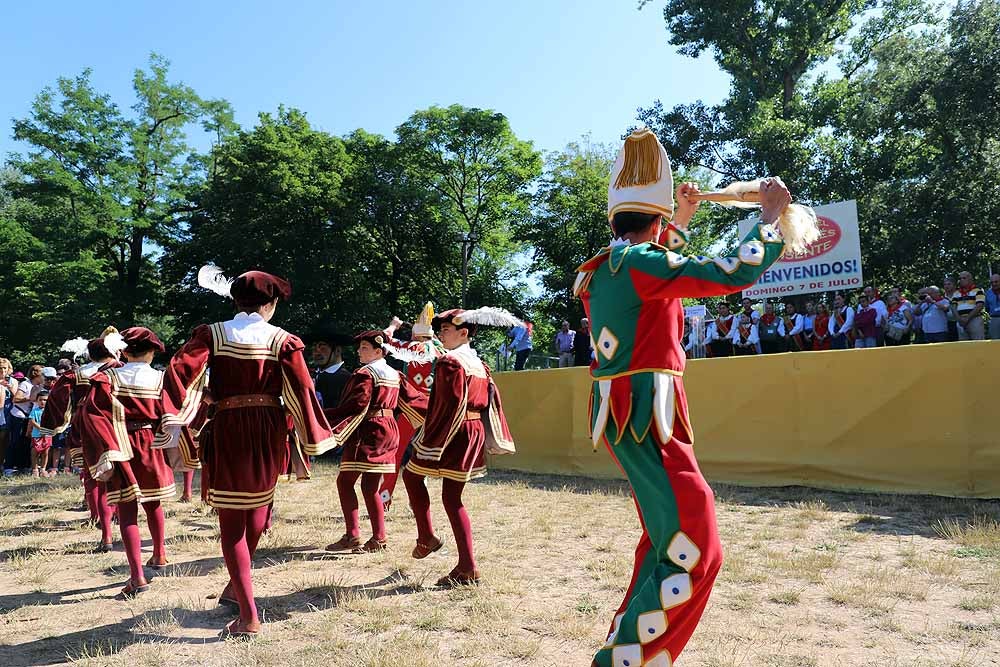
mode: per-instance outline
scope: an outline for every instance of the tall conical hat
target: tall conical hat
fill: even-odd
[[[633,212],[663,215],[667,220],[673,216],[673,185],[671,167],[666,151],[653,132],[645,127],[634,131],[627,138],[611,170],[608,197],[608,220],[612,219],[617,212]]]
[[[425,336],[429,337],[433,335],[432,323],[434,318],[434,308],[432,302],[427,302],[424,307],[417,320],[412,327],[412,336]]]

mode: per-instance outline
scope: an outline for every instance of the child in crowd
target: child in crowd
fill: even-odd
[[[36,395],[35,405],[29,414],[27,433],[31,437],[32,457],[35,477],[50,477],[56,474],[47,471],[48,458],[52,443],[52,437],[44,434],[40,429],[41,420],[48,397],[48,391],[42,390]]]

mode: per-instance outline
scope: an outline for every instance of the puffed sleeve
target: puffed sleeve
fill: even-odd
[[[468,386],[464,370],[458,360],[446,355],[437,362],[434,373],[434,381],[428,401],[427,417],[423,426],[414,437],[414,447],[421,457],[431,460],[439,460],[446,446],[451,442],[465,418],[468,404]]]
[[[164,386],[162,394],[163,413],[160,430],[153,442],[153,448],[174,448],[180,446],[180,434],[181,428],[193,422],[201,405],[207,377],[206,371],[209,363],[212,346],[212,336],[210,327],[202,325],[195,329],[190,340],[174,355],[164,374]]]
[[[298,337],[289,334],[281,346],[280,361],[283,381],[282,396],[286,407],[292,416],[296,434],[305,452],[309,455],[315,456],[334,448],[337,444],[319,401],[303,353],[305,346]]]
[[[343,446],[365,418],[370,408],[374,389],[374,381],[371,374],[363,368],[355,371],[352,375],[341,396],[339,404],[334,408],[323,410],[332,429],[336,447]]]
[[[72,394],[75,383],[75,373],[69,372],[59,378],[50,390],[49,397],[41,418],[40,429],[43,435],[56,435],[63,432],[69,425],[71,420],[73,407],[72,400]]]
[[[114,467],[114,462],[129,461],[133,455],[121,410],[115,411],[115,400],[112,394],[111,382],[106,373],[100,372],[92,376],[90,392],[80,407],[78,422],[82,430],[83,452],[85,462],[92,477],[101,482],[109,476]]]

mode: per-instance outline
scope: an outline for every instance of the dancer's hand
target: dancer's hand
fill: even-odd
[[[779,177],[772,177],[760,181],[760,197],[763,223],[770,224],[776,221],[791,202],[792,198],[788,189]]]
[[[679,229],[686,230],[690,222],[702,202],[689,199],[689,195],[693,195],[701,193],[696,182],[685,182],[680,184],[676,191],[677,206],[672,224]]]

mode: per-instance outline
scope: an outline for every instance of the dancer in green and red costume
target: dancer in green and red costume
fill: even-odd
[[[698,186],[686,182],[679,187],[677,217],[663,229],[674,213],[671,171],[667,154],[653,133],[644,128],[629,136],[612,169],[608,213],[615,241],[580,267],[574,292],[583,300],[595,342],[596,358],[591,368],[593,379],[591,424],[594,443],[603,442],[630,482],[643,531],[636,551],[634,573],[624,600],[614,618],[606,644],[597,653],[592,664],[602,667],[669,667],[684,648],[699,621],[722,562],[722,550],[717,531],[712,490],[702,476],[692,449],[693,438],[682,379],[685,363],[682,341],[684,316],[681,298],[725,295],[751,285],[783,254],[785,243],[776,221],[791,199],[780,179],[767,179],[759,183],[763,219],[730,256],[714,258],[680,255],[687,241],[686,228],[698,206]]]
[[[434,362],[446,352],[442,343],[435,337],[432,325],[434,310],[431,302],[427,302],[411,330],[411,341],[398,341],[393,336],[403,322],[396,316],[385,330],[387,338],[384,348],[388,354],[405,364],[404,380],[421,395],[414,401],[405,396],[400,397],[396,418],[399,431],[399,443],[393,472],[384,474],[380,492],[380,496],[387,513],[391,505],[393,495],[409,444],[415,432],[423,423],[433,380]]]

